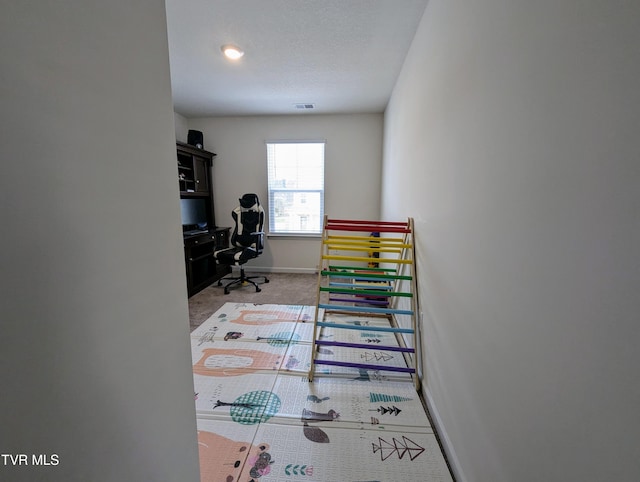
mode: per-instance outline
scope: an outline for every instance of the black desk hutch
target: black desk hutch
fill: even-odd
[[[223,249],[229,246],[230,227],[216,227],[214,211],[214,199],[211,167],[213,159],[216,154],[181,142],[176,142],[177,154],[178,174],[184,242],[184,247],[186,278],[189,298],[230,272],[230,267],[217,264],[213,254],[215,250]]]

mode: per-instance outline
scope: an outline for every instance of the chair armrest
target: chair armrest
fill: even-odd
[[[264,248],[264,237],[265,233],[264,231],[260,231],[258,232],[254,232],[250,233],[251,236],[255,236],[257,237],[256,244],[256,250],[258,254],[261,254]]]

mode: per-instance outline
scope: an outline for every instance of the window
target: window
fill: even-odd
[[[321,234],[324,214],[324,152],[325,144],[322,140],[312,142],[267,142],[268,185],[269,197],[269,234]]]

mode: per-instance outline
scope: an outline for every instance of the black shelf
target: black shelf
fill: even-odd
[[[189,298],[230,272],[230,267],[217,264],[214,255],[214,251],[229,247],[230,227],[217,227],[213,229],[203,230],[197,234],[191,234],[187,232],[197,229],[194,225],[183,226],[184,236],[184,249],[186,280]],[[202,203],[205,207],[207,226],[215,226],[213,184],[211,174],[211,169],[214,153],[187,144],[176,142],[179,179],[180,199],[202,199],[197,203]],[[185,178],[180,180],[180,174]]]

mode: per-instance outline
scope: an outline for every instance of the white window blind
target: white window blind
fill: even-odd
[[[291,142],[274,142],[267,142],[268,185],[269,199],[269,230],[271,234],[321,234],[324,214],[324,157],[325,141]]]

